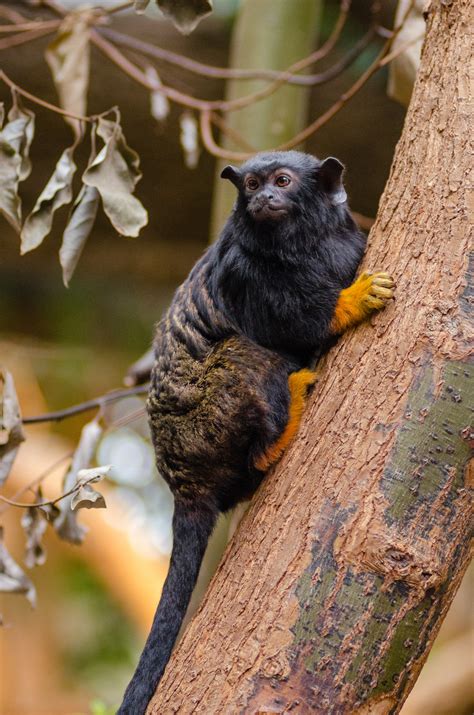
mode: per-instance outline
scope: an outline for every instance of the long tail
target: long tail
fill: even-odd
[[[122,704],[116,715],[140,715],[144,714],[166,667],[183,620],[198,576],[200,567],[209,538],[216,522],[217,512],[208,509],[190,508],[176,500],[173,521],[173,546],[169,570],[158,607],[155,614],[151,630],[147,640],[136,670],[126,690]]]

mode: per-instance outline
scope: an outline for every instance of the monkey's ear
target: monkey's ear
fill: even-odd
[[[230,180],[238,188],[240,184],[240,172],[238,168],[232,165],[227,165],[222,171],[220,175],[222,178]]]
[[[329,157],[323,161],[318,170],[319,175],[321,179],[324,190],[327,192],[333,204],[338,205],[343,203],[348,199],[342,181],[342,176],[344,169],[343,164],[337,159],[333,157]]]

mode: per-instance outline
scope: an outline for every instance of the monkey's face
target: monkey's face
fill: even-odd
[[[237,210],[243,211],[257,223],[280,223],[316,208],[319,202],[329,205],[336,205],[344,202],[347,198],[341,182],[343,166],[337,159],[329,158],[322,162],[310,155],[299,152],[271,152],[259,154],[245,163],[240,169],[230,165],[222,171],[221,177],[229,179],[239,191]]]
[[[294,207],[294,199],[298,186],[298,177],[290,168],[283,166],[267,172],[257,172],[253,171],[245,172],[242,178],[242,186],[241,191],[245,198],[246,207],[248,212],[255,221],[280,221],[288,217]]]

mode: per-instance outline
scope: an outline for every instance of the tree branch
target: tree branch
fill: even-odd
[[[25,424],[34,424],[55,421],[60,421],[84,412],[103,407],[105,405],[130,396],[136,395],[147,394],[149,386],[147,384],[134,387],[119,389],[105,394],[98,397],[72,406],[61,410],[29,417],[24,417],[22,421]]]

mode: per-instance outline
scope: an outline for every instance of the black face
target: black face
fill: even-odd
[[[288,168],[284,166],[266,172],[247,171],[242,178],[242,190],[247,200],[247,210],[256,221],[279,221],[285,218],[291,213],[294,203],[292,197],[296,194],[299,182],[298,176]]]
[[[322,162],[310,155],[294,151],[288,152],[270,152],[258,154],[239,168],[229,165],[222,171],[221,176],[230,180],[240,192],[238,206],[257,222],[279,223],[290,217],[294,217],[302,210],[306,211],[321,201],[328,205],[337,205],[345,202],[346,196],[342,183],[343,166],[338,160],[331,157]]]

